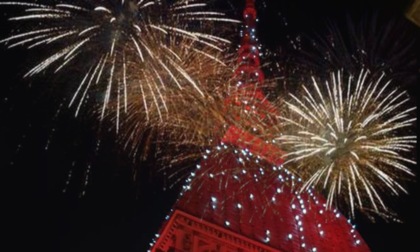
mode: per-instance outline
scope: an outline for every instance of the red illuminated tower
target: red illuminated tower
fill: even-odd
[[[305,251],[318,252],[322,251],[359,252],[366,252],[370,250],[355,229],[339,211],[325,209],[325,199],[315,192],[310,190],[300,193],[293,190],[301,181],[282,166],[283,160],[278,156],[281,150],[257,137],[248,131],[231,126],[219,144],[206,151],[201,162],[188,180],[181,195],[163,226],[151,250],[157,252],[214,252],[277,251],[288,252]],[[254,0],[246,0],[243,29],[241,33],[242,41],[239,51],[238,67],[235,73],[238,90],[242,92],[241,99],[245,97],[246,101],[228,98],[228,102],[243,102],[247,104],[251,101],[262,109],[257,111],[270,111],[275,113],[274,107],[269,103],[261,89],[265,77],[261,70],[256,29],[256,13]],[[265,115],[257,112],[259,119],[264,120]],[[254,107],[244,107],[251,112]]]

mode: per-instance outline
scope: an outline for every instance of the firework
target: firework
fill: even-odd
[[[161,108],[162,113],[153,113],[153,110],[159,110],[157,104],[153,102],[153,97],[146,97],[146,101],[141,93],[130,89],[129,94],[128,113],[120,113],[119,118],[114,112],[111,118],[112,125],[117,125],[119,142],[130,151],[134,159],[144,158],[152,144],[159,154],[163,169],[169,179],[174,178],[174,185],[188,174],[183,168],[200,158],[202,151],[211,146],[215,140],[222,139],[231,126],[248,133],[258,134],[273,126],[274,115],[263,104],[267,97],[257,90],[264,89],[271,89],[272,82],[267,80],[267,84],[254,83],[246,86],[237,85],[237,79],[231,76],[237,67],[230,56],[225,56],[222,61],[218,62],[190,51],[185,57],[191,59],[184,62],[182,66],[202,88],[203,96],[195,91],[193,87],[187,86],[180,90],[176,89],[162,93],[166,102],[166,109]],[[150,103],[149,109],[152,113],[147,114],[142,108],[144,103]],[[121,112],[124,107],[120,107]]]
[[[23,13],[10,18],[19,29],[9,37],[0,41],[10,48],[21,46],[30,49],[46,49],[45,58],[26,73],[25,77],[31,77],[50,69],[55,73],[74,68],[74,72],[66,73],[80,76],[79,84],[74,89],[70,105],[76,105],[76,115],[89,97],[102,101],[102,117],[113,96],[123,95],[123,104],[127,108],[128,89],[130,85],[140,85],[144,96],[150,95],[162,103],[159,89],[182,88],[179,78],[186,80],[185,84],[193,86],[198,93],[203,93],[197,84],[179,64],[185,60],[173,48],[180,47],[184,50],[194,50],[200,52],[206,47],[216,51],[223,51],[228,40],[211,34],[210,24],[217,22],[237,22],[225,17],[223,13],[206,10],[206,4],[195,0],[191,1],[179,0],[170,4],[165,1],[143,0],[122,0],[120,1],[62,1],[58,4],[19,2],[1,2],[0,5],[23,8]],[[143,76],[154,76],[154,78],[147,78]]]
[[[352,215],[356,207],[364,210],[373,209],[375,213],[387,213],[388,209],[383,196],[389,194],[398,195],[402,192],[407,193],[401,181],[412,176],[409,165],[416,163],[408,157],[416,142],[416,135],[410,135],[409,131],[416,119],[411,115],[415,108],[408,106],[409,100],[406,93],[390,88],[390,81],[386,82],[384,75],[377,79],[370,79],[369,71],[361,71],[359,75],[344,80],[340,72],[332,75],[332,81],[321,84],[314,79],[312,86],[304,86],[302,96],[290,95],[290,100],[285,102],[286,108],[281,118],[285,124],[282,130],[283,135],[277,139],[282,148],[287,152],[285,165],[291,170],[296,171],[305,181],[303,189],[314,187],[320,188],[326,192],[328,208],[339,201],[349,205]]]
[[[195,151],[199,151],[200,147],[208,145],[208,140],[216,134],[206,127],[212,123],[215,130],[221,123],[213,117],[211,106],[216,106],[216,99],[223,106],[223,100],[218,100],[222,96],[219,91],[226,85],[225,81],[229,82],[230,76],[232,75],[231,56],[220,53],[213,54],[206,49],[200,50],[182,50],[184,46],[173,49],[184,59],[180,65],[188,74],[203,89],[201,94],[193,86],[184,84],[189,81],[176,75],[174,77],[179,79],[180,84],[183,88],[168,89],[161,85],[155,92],[159,95],[154,95],[150,92],[144,92],[144,87],[140,85],[134,85],[128,86],[127,104],[124,106],[124,93],[110,100],[108,110],[102,123],[109,124],[109,128],[115,130],[118,143],[129,152],[134,161],[152,158],[149,154],[156,154],[158,151],[160,156],[168,156],[175,155],[182,146],[196,146]],[[143,71],[141,75],[131,77],[147,83],[161,82],[165,83],[167,79],[156,79],[157,75],[149,71]],[[101,117],[102,108],[98,107],[95,111],[94,117]],[[205,104],[211,104],[208,108]]]
[[[401,84],[406,84],[414,81],[413,75],[416,71],[415,46],[415,40],[413,36],[412,28],[406,20],[399,20],[395,18],[387,18],[383,22],[378,14],[371,17],[363,17],[358,19],[347,16],[344,26],[340,26],[336,23],[329,22],[326,26],[326,31],[322,32],[302,38],[300,42],[300,52],[297,58],[297,63],[301,69],[319,76],[325,74],[325,69],[332,71],[336,71],[344,69],[355,76],[361,68],[366,68],[370,70],[373,75],[377,73],[379,77],[383,71],[389,77]]]
[[[286,33],[279,49],[267,50],[264,56],[265,60],[272,63],[263,70],[268,74],[281,76],[278,86],[279,92],[295,92],[302,82],[310,82],[313,75],[329,79],[329,73],[345,69],[344,74],[357,75],[362,68],[369,69],[372,75],[380,76],[383,72],[396,83],[408,89],[414,86],[417,79],[418,69],[416,42],[414,27],[406,20],[395,17],[384,17],[383,14],[355,17],[349,14],[335,21],[326,22],[322,29],[317,28],[315,31],[302,33]]]
[[[219,54],[211,55],[204,51],[185,50],[179,53],[186,60],[181,62],[180,66],[188,75],[192,79],[202,88],[202,92],[197,92],[193,86],[184,85],[190,80],[180,78],[179,74],[173,77],[179,80],[179,84],[184,87],[181,89],[172,89],[166,90],[165,86],[161,85],[156,91],[159,95],[155,95],[151,92],[144,92],[144,87],[141,85],[133,85],[128,88],[128,101],[125,107],[120,105],[124,97],[122,94],[111,101],[111,105],[118,112],[110,114],[109,119],[116,125],[117,131],[124,135],[127,131],[135,139],[139,139],[143,126],[158,127],[165,127],[165,125],[179,125],[179,120],[187,120],[189,125],[194,122],[193,118],[200,117],[207,113],[203,110],[206,106],[198,104],[203,103],[210,102],[212,96],[219,97],[219,90],[225,85],[222,81],[229,81],[232,70],[228,62],[232,60]],[[149,71],[143,71],[143,76],[136,81],[142,80],[148,83],[161,82],[162,84],[166,83],[166,79],[157,78],[157,76]],[[199,114],[197,108],[202,109]],[[128,113],[123,114],[124,110]]]

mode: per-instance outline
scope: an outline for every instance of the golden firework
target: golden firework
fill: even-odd
[[[179,46],[189,46],[184,50],[193,50],[200,52],[207,48],[221,52],[229,42],[227,39],[214,35],[214,23],[238,23],[238,21],[227,18],[223,13],[208,10],[206,3],[197,0],[191,1],[182,0],[172,1],[138,0],[123,0],[121,1],[60,1],[60,3],[52,3],[40,1],[36,3],[9,1],[0,3],[1,7],[8,6],[24,10],[8,19],[19,27],[8,37],[0,41],[11,48],[20,46],[29,49],[45,50],[39,55],[42,60],[26,73],[25,77],[29,77],[51,70],[55,73],[71,69],[74,71],[65,71],[66,75],[77,77],[77,81],[71,80],[72,94],[70,104],[77,106],[76,115],[87,102],[94,103],[98,101],[102,106],[102,117],[109,104],[110,100],[115,96],[123,95],[124,105],[127,105],[129,85],[140,85],[145,97],[149,95],[154,97],[166,87],[156,87],[164,84],[158,80],[165,77],[150,78],[146,77],[140,82],[129,81],[145,75],[162,74],[170,75],[176,88],[183,88],[176,76],[180,76],[188,81],[183,83],[194,87],[198,92],[202,92],[200,87],[196,84],[181,66],[180,62],[184,60],[173,49],[172,45],[177,42]]]
[[[168,89],[164,92],[156,92],[157,96],[151,96],[151,91],[144,95],[140,85],[131,85],[128,92],[129,96],[126,112],[125,107],[117,104],[123,102],[123,97],[110,103],[120,112],[112,113],[110,117],[118,129],[119,142],[129,149],[135,158],[143,156],[151,143],[158,149],[162,160],[166,163],[165,167],[180,167],[198,159],[206,148],[221,140],[230,126],[249,132],[255,133],[264,131],[274,117],[267,114],[266,110],[259,104],[268,97],[257,97],[261,88],[270,88],[257,83],[250,84],[245,87],[238,85],[234,72],[237,66],[233,59],[235,55],[226,55],[222,53],[210,53],[206,51],[187,50],[180,52],[174,46],[174,50],[183,60],[181,66],[196,84],[201,87],[202,92],[198,92],[192,85],[183,85],[182,82],[189,81],[185,78],[176,78],[181,81],[182,89]],[[157,75],[145,71],[150,79],[165,76],[160,80],[164,83],[173,81],[171,76],[163,74]],[[170,174],[177,174],[181,177],[188,175],[180,169],[169,171]],[[156,100],[165,101],[161,103],[155,102]],[[150,141],[144,142],[146,136]],[[267,82],[268,86],[274,82]]]
[[[416,143],[416,136],[410,132],[416,119],[412,113],[416,108],[408,106],[409,100],[406,93],[391,87],[390,81],[385,81],[384,74],[378,78],[370,78],[369,71],[361,71],[358,76],[343,77],[341,72],[332,74],[330,82],[321,83],[313,79],[312,86],[308,85],[303,86],[303,93],[299,95],[290,94],[290,99],[284,102],[284,109],[281,118],[283,124],[280,130],[282,134],[276,140],[287,153],[284,157],[288,168],[299,174],[305,181],[302,190],[315,187],[325,191],[327,195],[327,208],[338,202],[343,202],[349,206],[351,214],[358,208],[363,211],[372,209],[376,214],[385,214],[389,212],[384,195],[398,195],[402,192],[407,193],[402,181],[413,176],[409,166],[415,164],[410,155]]]

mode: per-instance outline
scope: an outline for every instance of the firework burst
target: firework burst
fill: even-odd
[[[416,38],[414,29],[417,28],[401,17],[390,17],[383,13],[378,13],[371,15],[354,16],[349,13],[335,20],[328,21],[322,26],[310,32],[291,33],[285,36],[286,40],[282,43],[280,48],[266,51],[264,55],[265,61],[272,62],[264,71],[268,74],[282,76],[278,83],[279,93],[286,92],[295,92],[302,82],[311,82],[311,76],[317,76],[323,78],[329,78],[329,73],[345,69],[344,75],[357,75],[362,68],[369,69],[372,75],[379,77],[382,73],[386,73],[387,77],[391,79],[400,86],[407,89],[411,89],[417,80],[418,68]]]
[[[167,165],[166,157],[180,154],[182,149],[185,163],[194,159],[193,155],[200,154],[201,147],[209,145],[209,139],[216,136],[216,129],[220,126],[220,122],[212,112],[213,106],[223,106],[223,100],[218,99],[222,96],[220,92],[230,79],[233,70],[231,65],[232,57],[223,53],[211,53],[211,49],[195,50],[183,50],[181,46],[173,50],[180,49],[179,55],[186,60],[182,61],[180,65],[188,74],[203,90],[200,94],[192,85],[186,85],[187,79],[179,78],[180,84],[183,88],[166,89],[162,86],[157,90],[159,96],[153,96],[150,92],[146,93],[141,85],[134,85],[128,86],[127,106],[124,105],[124,93],[110,99],[108,110],[102,123],[107,125],[116,132],[117,141],[119,145],[129,152],[134,162],[156,157],[157,152]],[[142,77],[145,82],[152,83],[156,81],[165,81],[164,79],[156,80],[156,75],[144,70]],[[101,117],[102,111],[101,106],[94,110],[94,117]],[[186,151],[194,148],[193,152]],[[216,105],[216,100],[221,103]],[[138,75],[132,78],[139,78]],[[180,77],[175,74],[175,78]]]
[[[184,60],[174,48],[180,47],[184,50],[194,50],[202,53],[204,47],[220,53],[229,41],[220,37],[212,35],[210,25],[216,22],[237,22],[225,17],[223,13],[206,10],[206,4],[196,0],[191,1],[179,0],[172,3],[156,0],[122,1],[62,1],[58,4],[19,2],[1,2],[0,6],[7,6],[23,8],[23,13],[10,18],[19,27],[15,33],[0,41],[10,48],[21,46],[30,49],[44,48],[49,55],[27,72],[25,77],[31,77],[50,69],[55,73],[72,68],[76,69],[76,75],[80,77],[80,82],[74,90],[70,104],[77,106],[76,115],[89,97],[95,97],[103,103],[102,116],[113,96],[123,94],[123,105],[127,107],[128,85],[140,85],[144,96],[153,96],[156,101],[163,102],[159,91],[173,87],[182,88],[180,79],[188,80],[182,83],[193,86],[198,93],[202,94],[201,88],[197,84],[180,65]],[[96,91],[91,96],[90,90]]]
[[[108,118],[116,127],[117,131],[124,135],[127,133],[131,135],[130,139],[141,139],[142,131],[148,127],[165,128],[169,125],[183,125],[194,124],[194,119],[206,115],[205,105],[200,106],[201,103],[212,103],[212,97],[219,97],[220,89],[225,85],[224,81],[228,81],[232,72],[229,61],[231,61],[230,57],[223,57],[221,53],[211,55],[204,51],[185,50],[179,53],[186,60],[180,63],[180,67],[184,69],[190,78],[194,80],[202,89],[202,92],[197,92],[193,86],[184,84],[189,81],[181,78],[177,75],[173,76],[180,80],[179,84],[186,87],[179,89],[173,89],[165,90],[163,85],[157,91],[160,96],[155,96],[144,92],[142,85],[133,85],[128,88],[128,102],[126,106],[120,106],[121,102],[124,98],[122,93],[110,102],[111,106],[118,113],[110,113]],[[160,79],[156,80],[156,76],[145,70],[142,77],[145,82],[152,83],[158,81],[164,83],[165,79]],[[179,122],[186,120],[185,124]],[[123,114],[124,110],[128,113]]]
[[[261,101],[256,88],[252,84],[249,89],[243,90],[226,84],[209,95],[203,98],[191,95],[189,98],[193,103],[194,107],[187,103],[180,107],[181,103],[178,103],[178,111],[175,117],[166,124],[165,123],[163,133],[156,141],[165,148],[170,147],[171,152],[170,155],[161,155],[163,164],[163,170],[174,183],[181,181],[187,174],[186,169],[192,168],[188,164],[201,158],[202,154],[209,148],[213,148],[216,141],[237,142],[241,146],[248,146],[248,148],[258,150],[269,149],[273,152],[269,155],[280,157],[283,153],[275,152],[279,149],[270,149],[269,144],[253,135],[260,135],[268,129],[273,126],[274,114],[261,105]]]
[[[357,207],[364,210],[373,209],[375,213],[385,214],[389,211],[383,196],[390,194],[397,195],[401,192],[407,193],[401,181],[414,175],[408,166],[416,163],[408,157],[416,142],[416,135],[410,135],[408,130],[412,127],[416,119],[411,115],[415,108],[407,106],[409,101],[406,93],[390,88],[390,81],[384,82],[384,75],[377,79],[369,79],[369,71],[361,71],[358,76],[344,79],[340,72],[332,75],[331,81],[321,84],[314,79],[312,86],[303,86],[303,96],[290,95],[291,99],[285,102],[286,109],[281,118],[286,125],[281,129],[283,134],[277,139],[282,148],[287,152],[285,165],[299,174],[305,181],[303,189],[317,187],[326,192],[328,207],[336,203],[344,202],[349,207],[352,215]]]
[[[408,24],[407,20],[400,20],[395,18],[383,17],[374,14],[371,18],[366,16],[358,19],[347,16],[344,27],[339,25],[335,22],[329,22],[326,26],[326,31],[318,33],[314,35],[307,36],[302,38],[300,52],[297,58],[297,65],[304,70],[315,75],[320,76],[326,73],[324,69],[329,69],[329,71],[336,71],[345,68],[347,72],[356,75],[362,67],[370,70],[372,74],[380,76],[382,72],[386,72],[387,76],[402,85],[413,83],[415,79],[416,68],[415,49],[415,39],[413,36],[412,27]]]
[[[245,87],[237,84],[237,77],[232,76],[237,66],[232,57],[226,55],[222,61],[217,62],[212,59],[204,57],[194,52],[189,52],[184,56],[190,60],[184,62],[182,66],[202,88],[203,95],[196,92],[192,86],[187,86],[181,90],[177,89],[162,93],[168,110],[161,109],[163,113],[147,113],[142,109],[145,102],[140,92],[136,92],[130,89],[129,94],[128,113],[122,114],[123,107],[119,107],[121,111],[119,118],[114,112],[109,118],[113,125],[117,125],[119,142],[130,151],[134,160],[145,157],[152,144],[160,154],[163,170],[171,180],[172,176],[175,182],[180,181],[188,174],[183,168],[189,168],[189,162],[199,160],[203,151],[213,145],[215,140],[222,139],[231,126],[241,131],[251,134],[259,134],[273,125],[274,115],[270,114],[264,106],[267,96],[263,95],[260,89],[272,89],[273,82],[269,81],[263,85],[259,83],[251,83]],[[146,97],[150,102],[149,110],[158,110],[157,104],[153,102],[153,97]]]

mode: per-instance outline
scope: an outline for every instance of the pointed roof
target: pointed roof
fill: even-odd
[[[246,4],[243,13],[243,20],[242,29],[240,33],[241,39],[241,45],[238,51],[237,67],[234,73],[235,87],[236,85],[238,93],[234,93],[234,97],[227,97],[225,101],[235,102],[237,96],[249,100],[246,102],[252,102],[253,106],[257,108],[258,111],[263,111],[273,113],[276,111],[275,107],[268,101],[266,96],[262,90],[265,78],[263,72],[260,68],[260,57],[259,44],[257,34],[257,13],[255,7],[255,0],[246,0]],[[262,117],[265,116],[261,114],[258,116]]]

